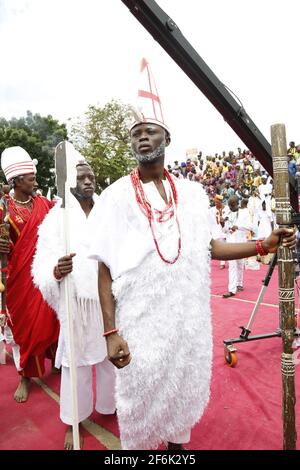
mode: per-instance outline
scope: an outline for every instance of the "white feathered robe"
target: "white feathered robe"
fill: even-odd
[[[175,180],[178,196],[178,218],[180,223],[182,244],[181,254],[176,264],[170,265],[163,262],[156,251],[148,222],[138,206],[129,176],[119,180],[104,191],[95,206],[92,218],[95,229],[89,255],[102,261],[109,267],[113,280],[113,292],[116,302],[116,325],[127,342],[132,356],[131,364],[117,371],[116,399],[121,439],[123,449],[143,449],[154,448],[172,436],[189,430],[201,417],[209,398],[212,352],[212,340],[210,306],[210,234],[208,218],[208,199],[200,184],[183,180]],[[160,247],[165,257],[171,260],[177,253],[177,234],[174,217],[171,224],[161,225],[155,228]],[[147,193],[151,203],[157,207],[152,195],[149,187]],[[167,183],[165,187],[168,195],[169,189]]]
[[[73,272],[69,275],[71,295],[71,306],[73,317],[76,363],[77,367],[95,364],[103,361],[107,354],[106,343],[102,335],[103,331],[103,324],[100,304],[98,298],[98,283],[97,279],[98,267],[98,262],[87,258],[87,252],[90,226],[88,220],[94,209],[87,218],[79,203],[74,196],[69,213],[70,239],[70,251],[77,254],[73,259]],[[44,298],[57,313],[61,325],[56,360],[56,367],[64,366],[69,367],[68,346],[67,348],[68,329],[63,285],[55,280],[53,273],[53,269],[60,257],[64,256],[63,223],[63,211],[60,207],[61,202],[57,202],[54,208],[50,210],[39,228],[37,248],[32,267],[32,272],[35,285],[40,289]]]

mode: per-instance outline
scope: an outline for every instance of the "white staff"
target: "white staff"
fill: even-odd
[[[69,255],[70,253],[69,209],[71,205],[70,198],[71,196],[70,189],[76,187],[77,174],[76,169],[76,165],[78,161],[78,155],[80,155],[69,142],[63,141],[56,146],[55,153],[55,167],[56,173],[57,195],[62,198],[61,208],[63,211],[63,237],[65,244],[65,254]],[[74,340],[74,333],[73,324],[74,320],[70,300],[70,287],[69,276],[65,276],[62,282],[65,295],[65,304],[67,316],[68,330],[69,361],[70,369],[72,404],[72,410],[73,446],[74,450],[80,450],[79,433],[78,405],[77,388],[77,378],[75,361]]]

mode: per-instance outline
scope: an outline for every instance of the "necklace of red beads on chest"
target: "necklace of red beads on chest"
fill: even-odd
[[[155,246],[160,257],[166,264],[174,264],[179,258],[181,250],[181,231],[177,215],[178,195],[174,181],[169,172],[164,169],[164,176],[170,184],[171,192],[168,202],[164,210],[160,211],[154,208],[154,211],[146,196],[140,180],[140,176],[138,168],[135,168],[130,174],[131,181],[135,192],[136,200],[140,209],[148,220]],[[179,235],[178,238],[178,251],[176,257],[172,260],[167,259],[162,255],[154,230],[154,213],[156,216],[157,223],[163,223],[175,216]]]
[[[13,198],[11,198],[10,201],[11,207],[15,215],[18,222],[21,223],[27,222],[31,215],[32,210],[33,206],[33,198],[30,198],[30,199],[26,205],[19,205],[17,201]]]

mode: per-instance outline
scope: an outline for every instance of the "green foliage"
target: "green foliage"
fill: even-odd
[[[136,164],[131,152],[130,141],[128,129],[131,120],[129,107],[118,101],[112,100],[103,107],[89,106],[88,110],[85,114],[85,118],[74,123],[71,130],[71,140],[76,147],[87,159],[90,163],[95,173],[97,186],[97,190],[100,191],[121,177],[128,174]]]
[[[0,117],[0,154],[6,147],[17,146],[21,146],[30,154],[31,158],[35,158],[38,160],[37,171],[37,181],[44,194],[47,192],[48,187],[55,187],[55,175],[49,170],[54,167],[54,148],[59,142],[67,138],[67,130],[65,124],[61,124],[50,115],[43,117],[38,114],[33,114],[28,110],[26,117],[17,118],[13,118],[9,121]],[[6,180],[1,170],[0,178],[3,182]]]

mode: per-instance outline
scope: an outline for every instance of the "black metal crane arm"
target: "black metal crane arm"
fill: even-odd
[[[176,24],[159,6],[154,0],[121,0],[129,9],[136,18],[173,59],[186,74],[203,93],[224,118],[228,124],[257,158],[269,174],[273,175],[271,151],[271,147],[269,143],[248,115],[243,107],[236,101],[223,84],[212,71],[182,34]],[[298,204],[295,179],[290,176],[291,200],[294,210],[298,211]]]

